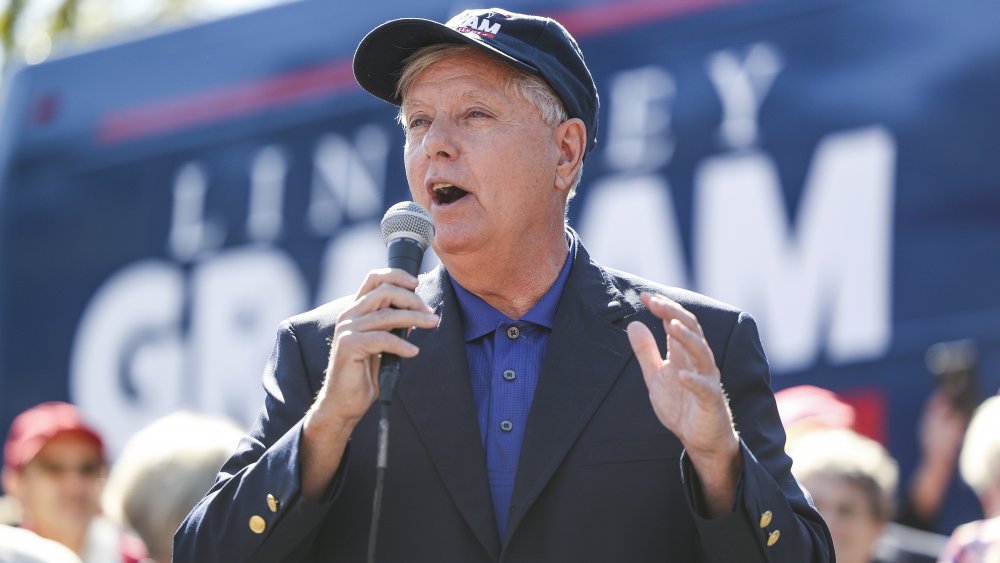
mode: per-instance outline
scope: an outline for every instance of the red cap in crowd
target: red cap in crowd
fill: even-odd
[[[17,471],[33,459],[48,442],[60,434],[72,433],[93,441],[100,451],[101,459],[105,457],[103,441],[95,429],[84,422],[77,407],[64,402],[47,402],[24,411],[15,418],[10,428],[4,448],[4,465]]]
[[[826,389],[808,385],[801,385],[778,391],[775,395],[780,418],[786,429],[795,424],[804,423],[812,424],[818,427],[831,429],[842,428],[852,428],[855,422],[855,409],[843,400],[835,393]]]

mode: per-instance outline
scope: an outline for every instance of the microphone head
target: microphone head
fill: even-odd
[[[411,201],[403,201],[392,206],[385,214],[381,222],[381,230],[385,244],[395,239],[405,237],[415,240],[424,251],[430,244],[435,234],[433,220],[429,212],[419,205]]]

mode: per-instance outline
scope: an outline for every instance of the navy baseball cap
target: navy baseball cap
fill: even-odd
[[[523,70],[540,75],[552,88],[563,103],[569,116],[583,120],[588,135],[587,152],[596,144],[599,101],[595,84],[577,42],[562,25],[550,18],[514,13],[497,8],[465,10],[444,24],[431,20],[416,18],[395,19],[381,24],[366,35],[357,48],[353,63],[355,77],[363,88],[377,97],[395,105],[402,105],[396,89],[406,59],[420,48],[441,43],[469,44],[478,47]]]

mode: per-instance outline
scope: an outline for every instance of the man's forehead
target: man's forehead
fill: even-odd
[[[483,101],[491,101],[504,96],[504,92],[499,87],[493,88],[471,87],[467,89],[461,89],[459,84],[453,84],[458,91],[450,93],[446,98],[458,102]],[[404,109],[410,107],[424,105],[431,101],[417,89],[411,89],[411,92],[404,96],[402,106]]]
[[[447,54],[441,59],[435,60],[417,72],[410,80],[410,88],[420,83],[430,81],[434,83],[436,87],[462,82],[479,83],[488,88],[497,88],[509,77],[516,73],[515,68],[493,56],[469,49],[463,49],[460,51]]]

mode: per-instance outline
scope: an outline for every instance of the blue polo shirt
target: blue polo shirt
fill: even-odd
[[[507,520],[525,428],[549,335],[553,326],[556,309],[572,265],[575,240],[568,236],[570,247],[568,256],[555,282],[536,305],[520,319],[511,319],[452,280],[461,313],[471,384],[476,407],[496,519],[501,539],[505,536]]]

